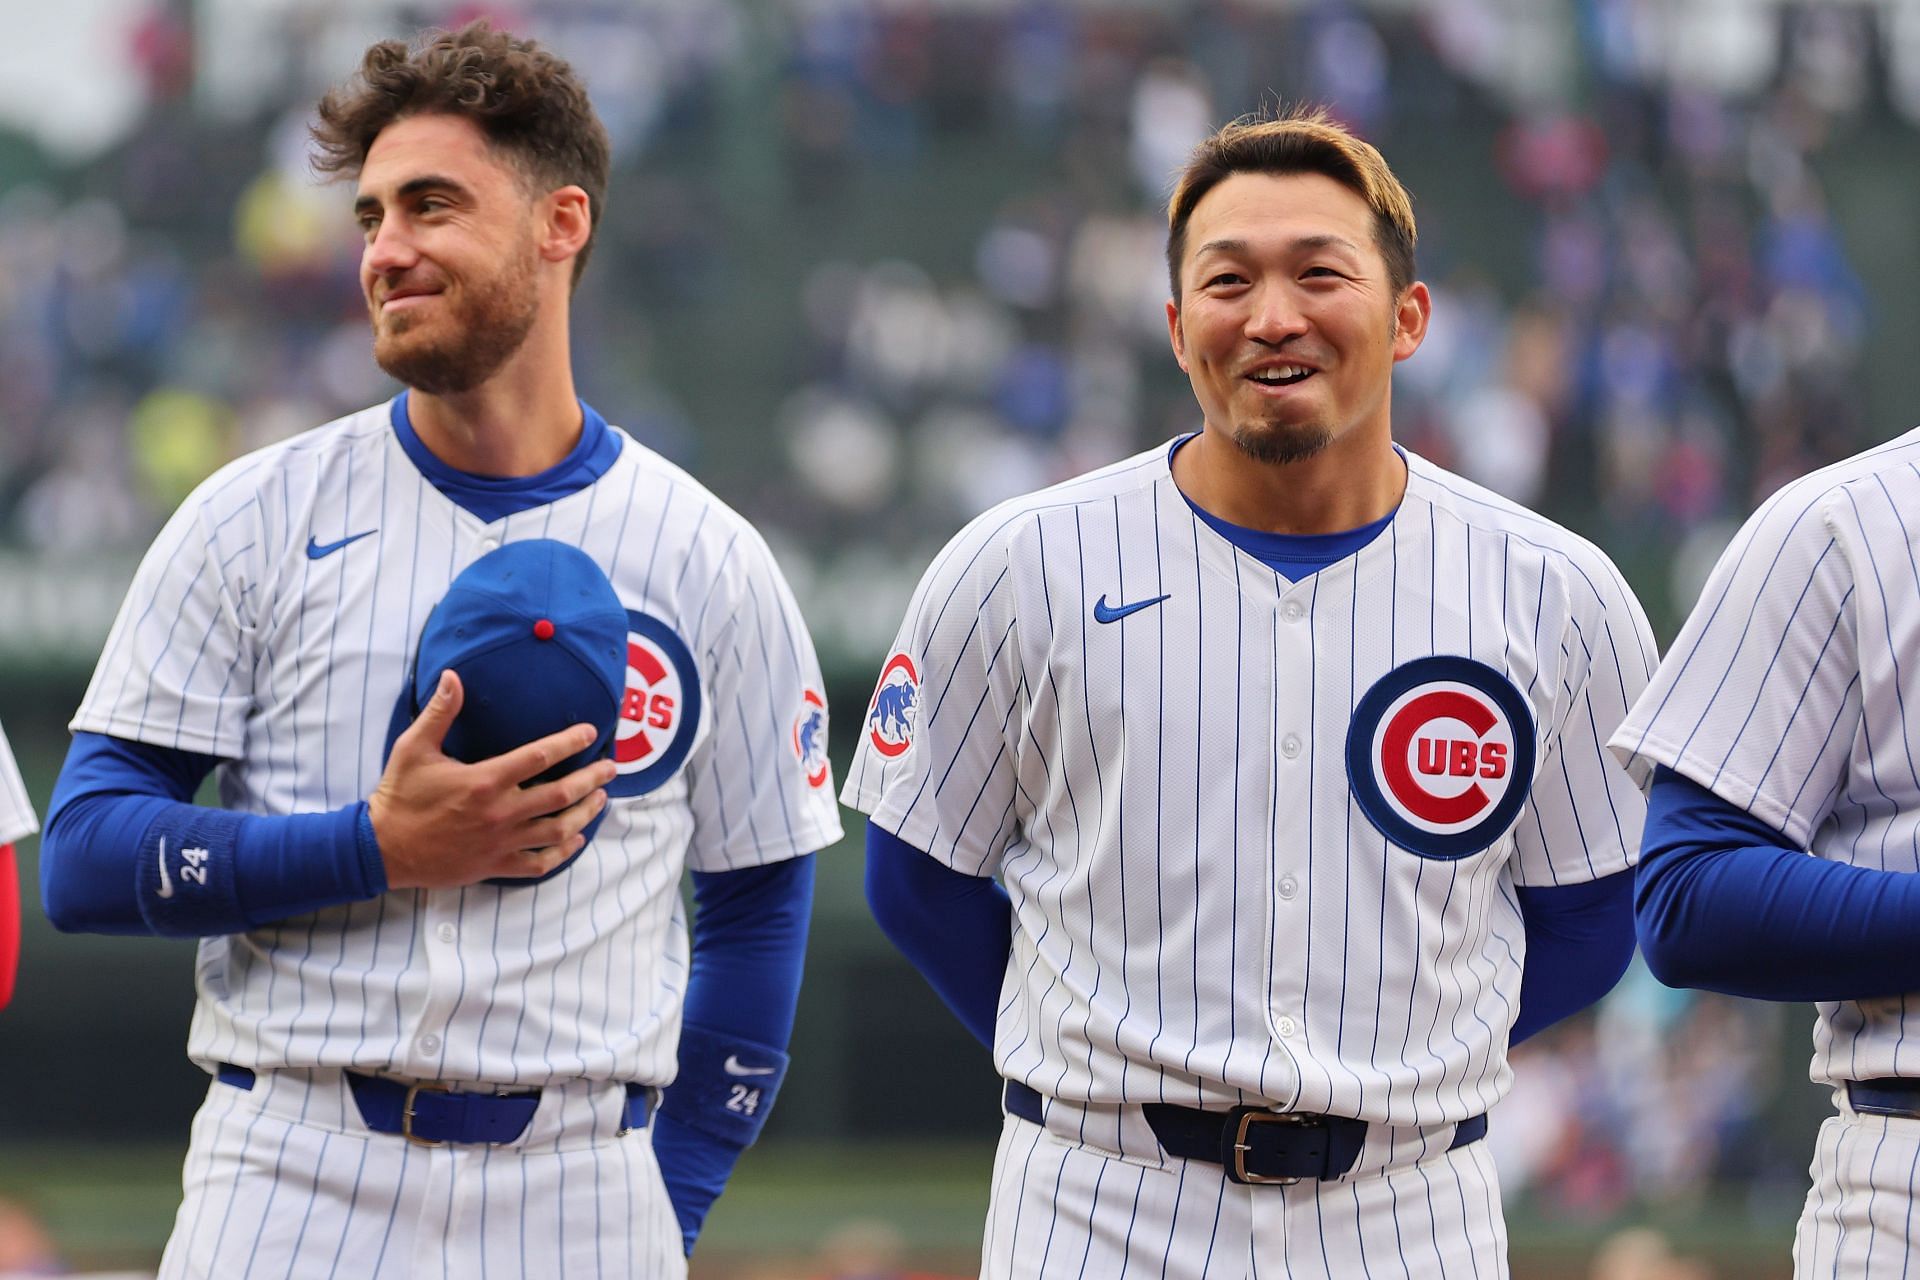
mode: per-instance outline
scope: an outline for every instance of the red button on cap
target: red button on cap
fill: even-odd
[[[533,630],[535,637],[543,641],[551,639],[556,631],[554,625],[550,620],[543,618],[535,622]]]

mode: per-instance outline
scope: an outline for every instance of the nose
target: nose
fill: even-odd
[[[1304,311],[1293,291],[1283,287],[1267,287],[1259,290],[1248,313],[1244,332],[1249,339],[1268,345],[1277,345],[1305,333],[1308,327]]]
[[[418,253],[406,229],[404,218],[387,217],[382,219],[363,249],[363,269],[369,276],[378,277],[389,275],[406,270],[418,260]]]

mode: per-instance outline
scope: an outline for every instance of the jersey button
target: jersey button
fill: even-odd
[[[437,935],[441,941],[448,943],[454,942],[458,932],[452,923],[441,923],[437,929]]]
[[[1289,760],[1295,759],[1300,755],[1302,748],[1301,739],[1295,735],[1289,735],[1281,742],[1281,753]]]
[[[1305,610],[1303,605],[1297,600],[1290,600],[1282,606],[1281,614],[1288,622],[1297,622],[1304,616]]]
[[[1277,1020],[1276,1029],[1282,1038],[1291,1038],[1296,1034],[1298,1027],[1295,1019],[1290,1016],[1282,1016]]]
[[[440,1041],[438,1037],[430,1033],[421,1037],[418,1043],[418,1047],[422,1052],[430,1054],[434,1053],[440,1048]]]
[[[1291,901],[1295,896],[1298,888],[1296,879],[1289,876],[1282,879],[1277,886],[1278,896],[1285,901]]]

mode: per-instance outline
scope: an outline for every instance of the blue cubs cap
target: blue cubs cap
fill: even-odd
[[[413,671],[390,723],[385,753],[431,698],[443,671],[453,669],[462,681],[465,700],[443,743],[446,755],[470,763],[488,759],[573,725],[587,722],[598,730],[594,744],[531,779],[527,786],[561,777],[611,753],[626,681],[628,617],[608,578],[588,555],[575,547],[547,538],[510,543],[480,557],[456,577],[423,628]],[[536,879],[497,878],[489,882],[507,885],[535,883]],[[605,813],[604,808],[584,830],[589,842]]]

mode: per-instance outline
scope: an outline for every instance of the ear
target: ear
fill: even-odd
[[[590,202],[587,193],[577,185],[568,185],[555,190],[545,198],[546,213],[539,246],[542,257],[549,262],[563,262],[572,259],[586,246],[592,230]]]
[[[1427,285],[1415,280],[1402,294],[1396,306],[1393,336],[1393,358],[1395,362],[1406,360],[1419,348],[1427,331],[1431,313],[1431,297]]]
[[[1190,372],[1184,348],[1184,337],[1181,324],[1178,299],[1169,298],[1165,305],[1171,348],[1178,364],[1183,372]]]

